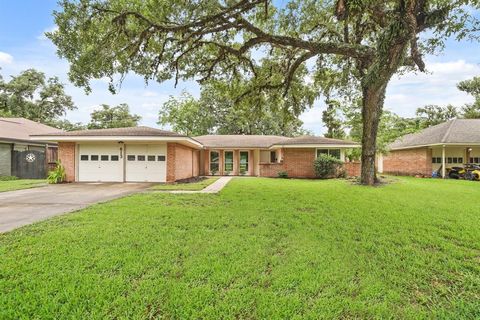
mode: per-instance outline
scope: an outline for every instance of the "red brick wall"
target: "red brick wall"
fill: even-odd
[[[176,143],[167,143],[167,182],[173,182],[177,180],[186,179],[194,176],[198,176],[199,172],[199,151],[183,145]]]
[[[347,176],[352,177],[356,177],[360,176],[361,172],[361,162],[345,162],[344,164],[344,168],[346,172]]]
[[[67,182],[75,182],[75,142],[58,142],[58,158],[61,162],[61,164],[65,167],[66,177]]]
[[[276,177],[280,171],[286,171],[289,177],[308,178],[314,178],[315,176],[313,163],[315,159],[315,148],[285,148],[282,153],[283,155],[283,161],[279,164],[260,164],[260,171],[259,175],[265,177]]]
[[[393,151],[383,157],[383,172],[386,173],[398,175],[414,175],[431,176],[432,172],[431,153],[431,149],[425,148],[418,148],[414,149]]]

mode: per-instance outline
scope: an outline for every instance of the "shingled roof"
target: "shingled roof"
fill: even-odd
[[[59,129],[42,124],[28,119],[22,118],[0,118],[0,139],[4,140],[23,141],[28,141],[35,142],[30,139],[30,134],[41,134],[43,135],[48,133],[61,134],[63,131]]]
[[[268,148],[272,145],[287,138],[282,136],[266,135],[205,135],[203,136],[194,137],[194,139],[202,143],[205,147],[212,148]]]
[[[65,132],[59,132],[48,134],[37,134],[40,136],[73,136],[77,137],[88,136],[135,136],[146,137],[150,136],[163,137],[186,137],[186,136],[173,132],[153,128],[144,126],[140,126],[136,127],[115,128],[103,129],[97,129],[81,130]],[[36,137],[33,134],[32,137]]]
[[[359,143],[347,140],[336,139],[328,138],[317,136],[303,135],[305,136],[301,136],[293,138],[285,138],[274,145],[292,146],[311,145],[332,145],[358,146]]]
[[[406,135],[398,139],[388,146],[390,150],[406,149],[418,147],[445,144],[480,144],[480,119],[454,119],[425,129],[417,133]]]

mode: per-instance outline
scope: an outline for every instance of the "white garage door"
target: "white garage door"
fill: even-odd
[[[166,144],[160,145],[130,145],[126,145],[126,181],[135,182],[166,182],[166,153],[167,149]]]
[[[121,150],[118,144],[107,145],[103,144],[99,145],[91,144],[79,144],[79,165],[78,180],[81,181],[123,182],[123,159],[121,155]]]

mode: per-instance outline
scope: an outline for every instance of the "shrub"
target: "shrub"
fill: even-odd
[[[277,174],[279,178],[288,178],[288,173],[285,171],[279,171]]]
[[[314,167],[315,175],[321,179],[336,178],[341,177],[344,173],[343,166],[343,162],[336,158],[329,155],[324,154],[320,154],[314,161]]]
[[[18,177],[14,176],[0,176],[0,181],[5,181],[18,180]]]
[[[246,176],[247,170],[246,172],[245,168],[241,168],[243,169],[240,169],[240,175],[244,176],[245,174]]]
[[[52,184],[56,184],[64,182],[66,177],[65,170],[64,166],[63,166],[59,160],[58,162],[57,160],[55,169],[50,171],[47,178],[48,183]]]

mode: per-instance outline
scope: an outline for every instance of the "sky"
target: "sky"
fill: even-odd
[[[195,81],[180,82],[175,89],[173,80],[162,83],[150,82],[147,86],[141,77],[132,74],[127,76],[119,93],[114,95],[108,91],[107,82],[103,80],[92,80],[92,92],[88,96],[82,88],[76,87],[68,81],[68,62],[59,58],[56,54],[56,47],[44,36],[44,32],[54,30],[55,26],[52,14],[53,10],[58,9],[56,0],[0,0],[0,72],[6,80],[28,68],[34,68],[45,73],[49,77],[57,75],[66,86],[66,93],[72,96],[77,109],[68,113],[66,117],[69,121],[88,123],[91,113],[102,104],[116,105],[128,102],[131,112],[142,116],[141,124],[157,128],[158,112],[162,105],[171,96],[179,96],[183,90],[187,90],[195,96],[199,96],[199,87]],[[472,97],[458,90],[455,85],[460,81],[480,75],[480,43],[449,40],[446,44],[446,49],[439,55],[425,57],[428,73],[411,73],[393,78],[387,89],[385,108],[405,117],[414,116],[417,108],[428,104],[460,106],[473,101]],[[313,107],[300,116],[305,128],[318,135],[322,135],[326,131],[321,120],[322,112],[325,108],[323,101],[318,100]]]

